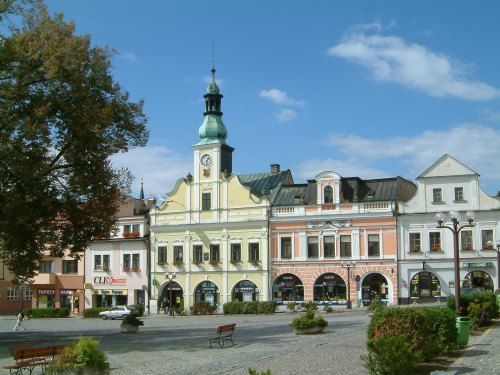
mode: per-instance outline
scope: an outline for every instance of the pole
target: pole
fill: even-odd
[[[455,280],[455,306],[457,314],[459,316],[461,311],[460,309],[461,305],[460,290],[460,277],[459,256],[458,233],[459,233],[458,226],[458,221],[454,220],[453,222],[453,226],[454,250],[454,270],[455,276],[454,274]]]
[[[171,278],[169,284],[169,309],[170,307],[169,314],[171,316],[173,316],[173,310],[172,293],[172,282],[173,278]]]
[[[497,288],[495,289],[500,290],[500,245],[497,245]]]
[[[348,264],[347,268],[348,286],[348,294],[347,309],[352,309],[351,301],[350,284],[350,274],[351,268]]]

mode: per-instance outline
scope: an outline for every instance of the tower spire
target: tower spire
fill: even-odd
[[[141,177],[141,186],[140,195],[140,199],[144,199],[144,195],[143,184],[143,180]]]

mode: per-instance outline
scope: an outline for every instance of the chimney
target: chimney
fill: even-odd
[[[272,164],[270,165],[271,169],[271,173],[276,174],[280,172],[280,164]]]

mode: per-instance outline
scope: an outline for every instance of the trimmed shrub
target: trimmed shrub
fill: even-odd
[[[257,314],[258,312],[258,302],[256,301],[253,301],[249,302],[242,302],[243,306],[242,314]]]
[[[138,316],[143,316],[144,312],[144,305],[140,304],[133,304],[129,306],[138,312]]]
[[[209,302],[199,302],[192,307],[190,308],[191,314],[196,315],[209,315],[214,314],[216,310],[216,306],[213,304]]]
[[[383,308],[384,307],[378,299],[373,299],[367,309],[367,311],[374,311],[379,308]]]
[[[308,311],[316,311],[318,308],[316,304],[312,301],[310,301],[302,304],[301,307],[307,310]]]
[[[26,318],[31,318],[32,314],[32,310],[34,309],[31,308],[25,308],[23,311],[25,315]]]
[[[97,318],[101,317],[99,315],[100,312],[105,311],[109,309],[109,307],[100,307],[96,308],[88,308],[84,310],[83,315],[84,318]]]
[[[258,313],[261,314],[272,314],[274,313],[276,309],[276,305],[277,305],[275,301],[263,301],[258,303]]]
[[[45,372],[48,374],[57,374],[66,373],[71,374],[83,372],[88,373],[100,374],[105,370],[109,369],[109,364],[105,355],[99,347],[99,340],[88,337],[80,337],[77,342],[65,348],[54,364],[47,367]]]
[[[295,318],[290,325],[290,326],[298,331],[300,331],[315,327],[325,327],[329,324],[324,318],[320,317],[316,317],[314,311],[308,311],[299,317]]]
[[[413,351],[411,347],[404,336],[400,335],[384,335],[368,342],[369,355],[362,357],[366,368],[370,374],[383,375],[413,374],[417,365],[421,361],[420,353]]]
[[[327,307],[323,310],[327,313],[331,313],[335,310],[330,306]]]
[[[144,324],[144,322],[138,318],[136,314],[129,314],[124,317],[121,323],[121,325],[126,325],[137,326],[137,327],[145,325]]]
[[[292,312],[295,312],[296,308],[297,305],[295,301],[289,301],[287,305],[287,309]]]
[[[496,318],[498,310],[498,304],[495,293],[490,291],[472,294],[461,294],[461,315],[466,316],[471,316],[471,322],[473,318],[478,319],[478,324],[481,325],[488,322],[492,319]],[[448,308],[455,309],[455,296],[449,296],[447,301]],[[480,306],[480,312],[478,307],[473,307],[472,312],[473,310],[474,317],[469,315],[468,307],[472,303]]]
[[[258,370],[252,369],[248,369],[249,372],[247,373],[250,375],[272,375],[270,370],[268,369],[265,371],[259,372]]]
[[[454,311],[450,309],[439,307],[426,307],[418,309],[423,312],[426,318],[427,323],[433,335],[435,335],[437,340],[435,348],[430,348],[431,351],[438,351],[438,353],[443,353],[455,348],[457,339],[456,316]],[[429,357],[429,353],[424,353],[424,356]]]
[[[70,309],[66,307],[61,307],[63,308],[51,308],[43,309],[39,308],[35,309],[31,309],[31,313],[30,317],[35,318],[65,318],[69,317],[70,311]]]
[[[228,302],[223,305],[223,313],[227,315],[232,314],[270,314],[275,312],[276,306],[276,301],[267,301],[259,302],[257,301],[247,302],[231,301],[233,302]]]

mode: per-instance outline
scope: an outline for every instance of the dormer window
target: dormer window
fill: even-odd
[[[333,188],[329,185],[324,188],[324,202],[325,204],[329,204],[333,203]]]

